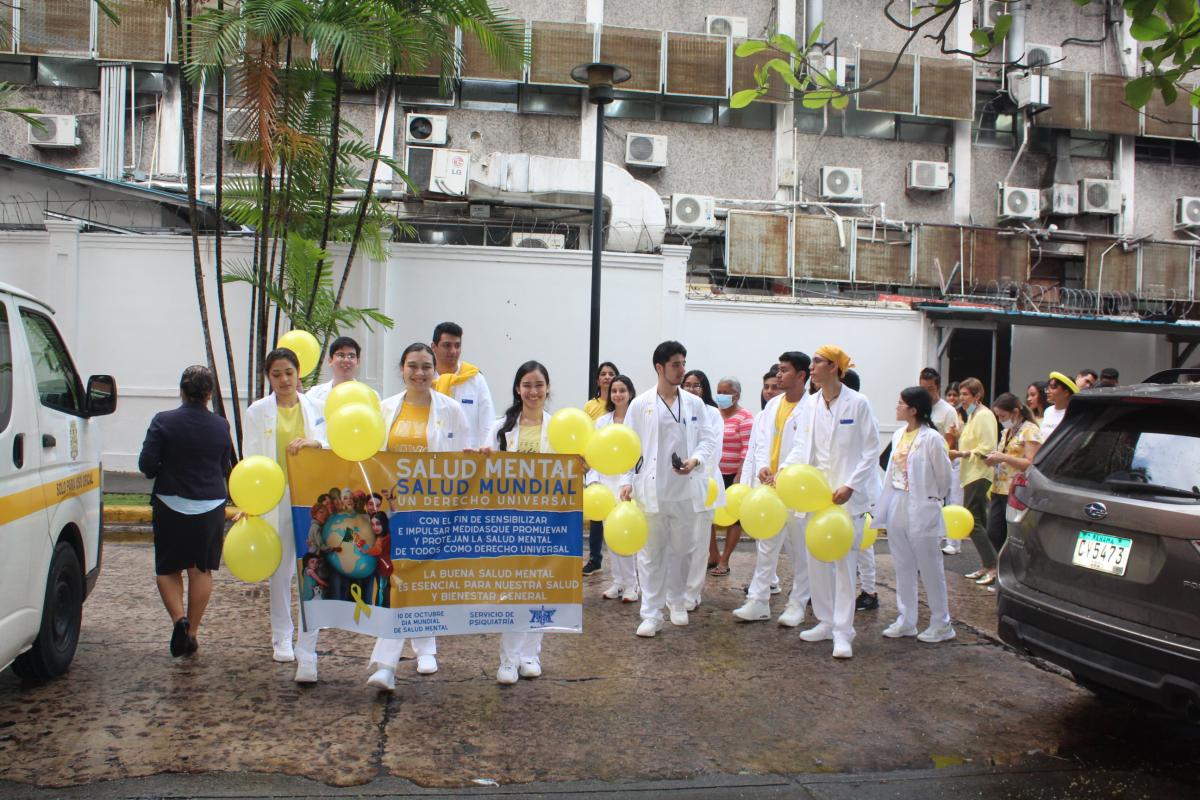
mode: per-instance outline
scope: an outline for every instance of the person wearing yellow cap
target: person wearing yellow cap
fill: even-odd
[[[484,440],[495,418],[492,396],[485,378],[476,366],[460,359],[462,347],[463,328],[454,322],[442,322],[435,327],[432,339],[432,348],[435,354],[435,365],[438,376],[433,387],[437,392],[451,397],[458,401],[467,419],[470,431],[466,446],[474,450],[486,444]]]
[[[1045,410],[1040,430],[1041,439],[1044,443],[1063,420],[1067,406],[1071,399],[1079,390],[1077,384],[1063,373],[1055,371],[1050,373],[1046,391],[1046,398],[1052,405]]]
[[[847,555],[833,563],[817,560],[807,553],[797,553],[796,558],[807,557],[812,604],[819,624],[799,634],[806,642],[833,640],[833,658],[851,658],[854,633],[856,555],[862,541],[864,518],[880,492],[878,461],[880,449],[878,425],[865,396],[843,384],[842,380],[852,363],[850,357],[838,346],[824,345],[816,349],[811,365],[813,381],[820,385],[820,392],[802,407],[798,420],[795,443],[780,465],[811,464],[824,473],[833,490],[833,501],[848,511],[854,522],[854,542]]]

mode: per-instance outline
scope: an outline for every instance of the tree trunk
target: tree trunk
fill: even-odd
[[[340,116],[342,100],[342,71],[339,52],[334,52],[335,66],[333,74],[335,85],[331,122],[329,166],[322,233],[320,244],[321,249],[325,250],[328,244],[331,221],[332,208],[336,186],[336,176],[340,142]],[[321,275],[324,268],[323,258],[317,265],[309,298],[305,310],[305,317],[311,316],[320,284]]]

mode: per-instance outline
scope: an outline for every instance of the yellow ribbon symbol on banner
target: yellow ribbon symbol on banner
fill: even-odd
[[[368,618],[371,614],[371,607],[362,600],[362,596],[361,587],[357,584],[351,584],[350,589],[350,594],[355,603],[354,614],[355,625],[359,624],[361,614],[365,612]]]

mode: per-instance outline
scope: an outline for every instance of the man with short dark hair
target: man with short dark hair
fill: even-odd
[[[1075,378],[1075,383],[1079,391],[1085,390],[1094,387],[1099,379],[1099,375],[1095,370],[1088,368],[1084,368],[1079,371]]]
[[[356,380],[360,366],[361,348],[357,341],[348,336],[339,336],[329,345],[327,362],[330,368],[331,380],[317,385],[306,391],[305,395],[323,411],[330,392],[334,386],[344,382]]]
[[[1112,367],[1106,367],[1100,371],[1098,386],[1102,388],[1111,388],[1119,385],[1119,373],[1117,369]]]
[[[468,447],[478,449],[496,417],[487,381],[476,366],[460,359],[462,348],[463,328],[454,322],[442,322],[434,328],[431,345],[435,355],[435,366],[438,376],[434,387],[438,392],[451,397],[459,402],[466,416],[469,428]]]

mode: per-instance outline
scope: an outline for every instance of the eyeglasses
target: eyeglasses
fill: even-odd
[[[338,352],[333,355],[333,360],[353,361],[357,361],[359,357],[357,354],[350,352]]]

